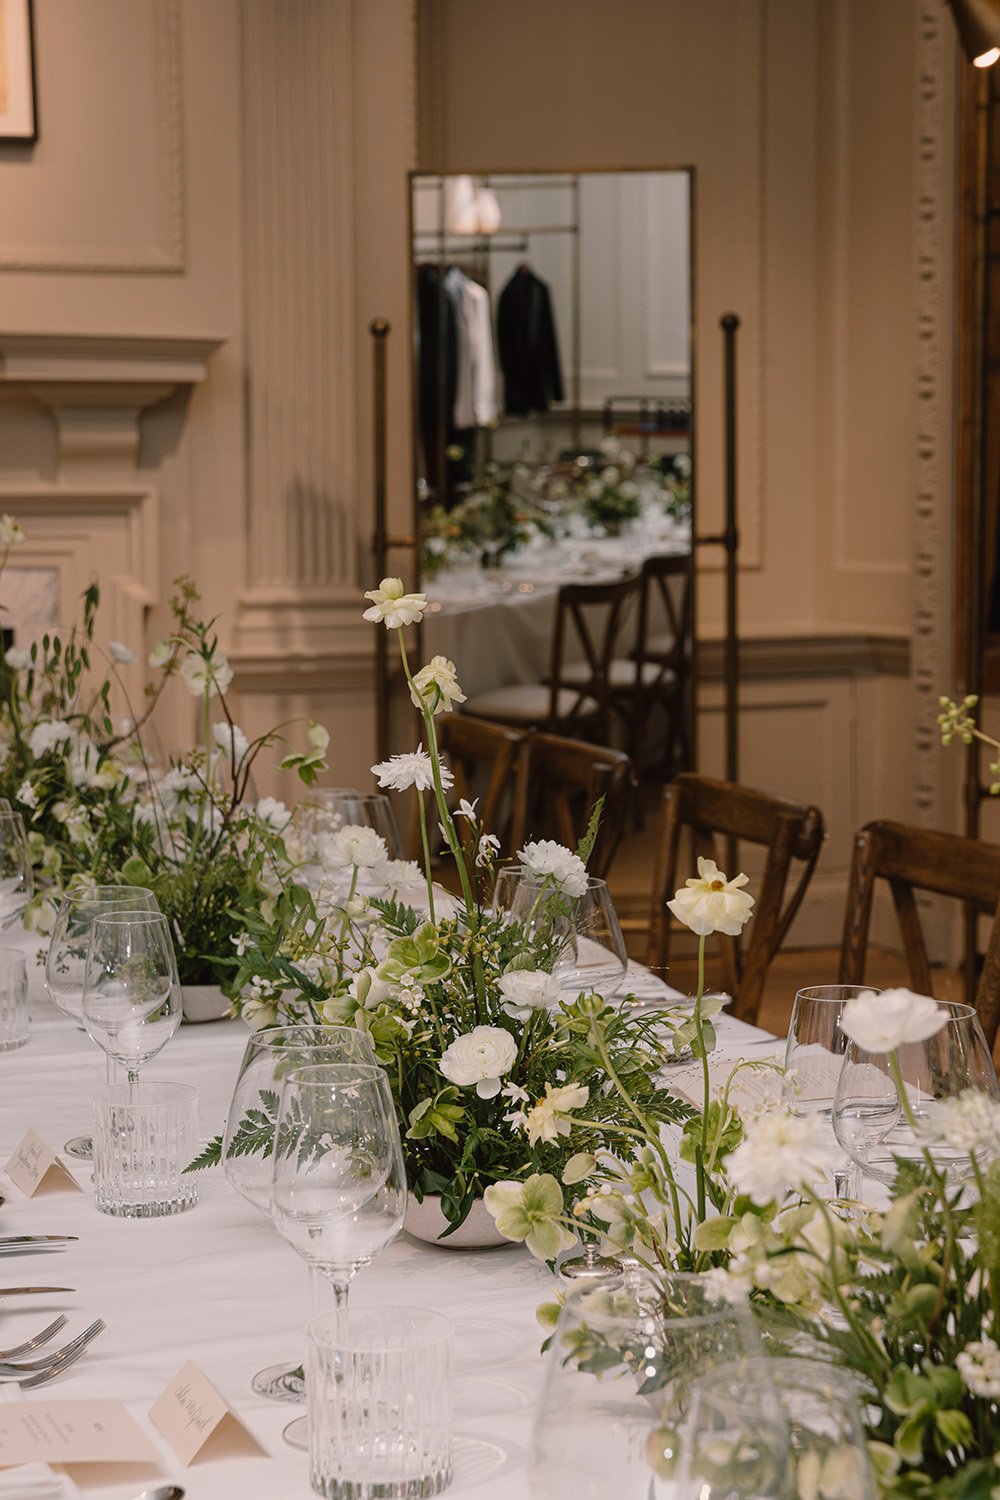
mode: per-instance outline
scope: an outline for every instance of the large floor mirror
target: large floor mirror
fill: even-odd
[[[430,598],[423,650],[460,660],[466,712],[519,727],[533,726],[626,748],[647,775],[666,775],[693,762],[693,403],[692,170],[416,175],[411,180],[413,295],[415,522],[422,588]]]

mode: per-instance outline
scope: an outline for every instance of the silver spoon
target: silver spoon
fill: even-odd
[[[170,1484],[144,1490],[133,1500],[182,1500],[186,1493],[185,1489],[175,1484]]]

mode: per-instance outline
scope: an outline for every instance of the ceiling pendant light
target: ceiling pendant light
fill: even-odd
[[[968,59],[978,68],[988,68],[1000,60],[1000,0],[947,0],[955,20],[963,51]]]

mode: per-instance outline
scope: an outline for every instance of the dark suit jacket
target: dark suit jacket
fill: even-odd
[[[547,410],[551,401],[560,401],[565,398],[553,315],[548,285],[523,265],[511,277],[499,298],[497,317],[497,334],[500,358],[504,379],[504,409],[510,415],[520,415]]]

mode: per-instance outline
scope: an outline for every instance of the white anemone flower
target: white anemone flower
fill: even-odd
[[[214,697],[217,693],[226,694],[234,676],[226,654],[217,650],[208,656],[193,651],[188,653],[181,665],[181,675],[190,693],[195,697]]]
[[[218,722],[213,725],[213,737],[216,743],[223,751],[229,760],[234,760],[237,767],[241,764],[249,749],[249,743],[247,737],[239,726],[231,725],[227,722]]]
[[[8,548],[18,546],[24,543],[26,539],[26,534],[21,524],[10,515],[5,513],[0,518],[0,546]]]
[[[1000,1100],[976,1089],[966,1089],[954,1097],[927,1102],[923,1107],[922,1131],[930,1140],[943,1143],[957,1151],[980,1154],[991,1159],[1000,1156]]]
[[[737,1191],[745,1194],[760,1206],[782,1201],[789,1191],[809,1186],[822,1178],[841,1159],[829,1142],[827,1125],[819,1115],[796,1115],[783,1108],[771,1108],[747,1123],[743,1139],[725,1159],[726,1170]]]
[[[949,1009],[931,997],[915,994],[904,988],[886,990],[878,994],[869,990],[846,1002],[839,1022],[843,1031],[862,1051],[874,1054],[885,1054],[907,1043],[918,1043],[934,1035],[948,1023],[950,1016]]]
[[[458,683],[455,664],[443,655],[436,655],[414,674],[410,694],[411,700],[418,709],[428,709],[434,714],[452,711],[454,705],[467,701]]]
[[[365,598],[372,600],[372,606],[363,612],[363,618],[374,623],[383,622],[388,629],[398,629],[419,622],[427,606],[426,596],[422,593],[408,594],[401,579],[390,577],[383,579],[377,589],[366,591]]]
[[[698,858],[698,876],[687,880],[684,887],[677,891],[673,900],[667,903],[668,910],[682,923],[698,935],[705,936],[718,932],[734,936],[738,935],[751,915],[754,899],[741,888],[748,883],[748,875],[741,873],[730,881],[712,859]]]

